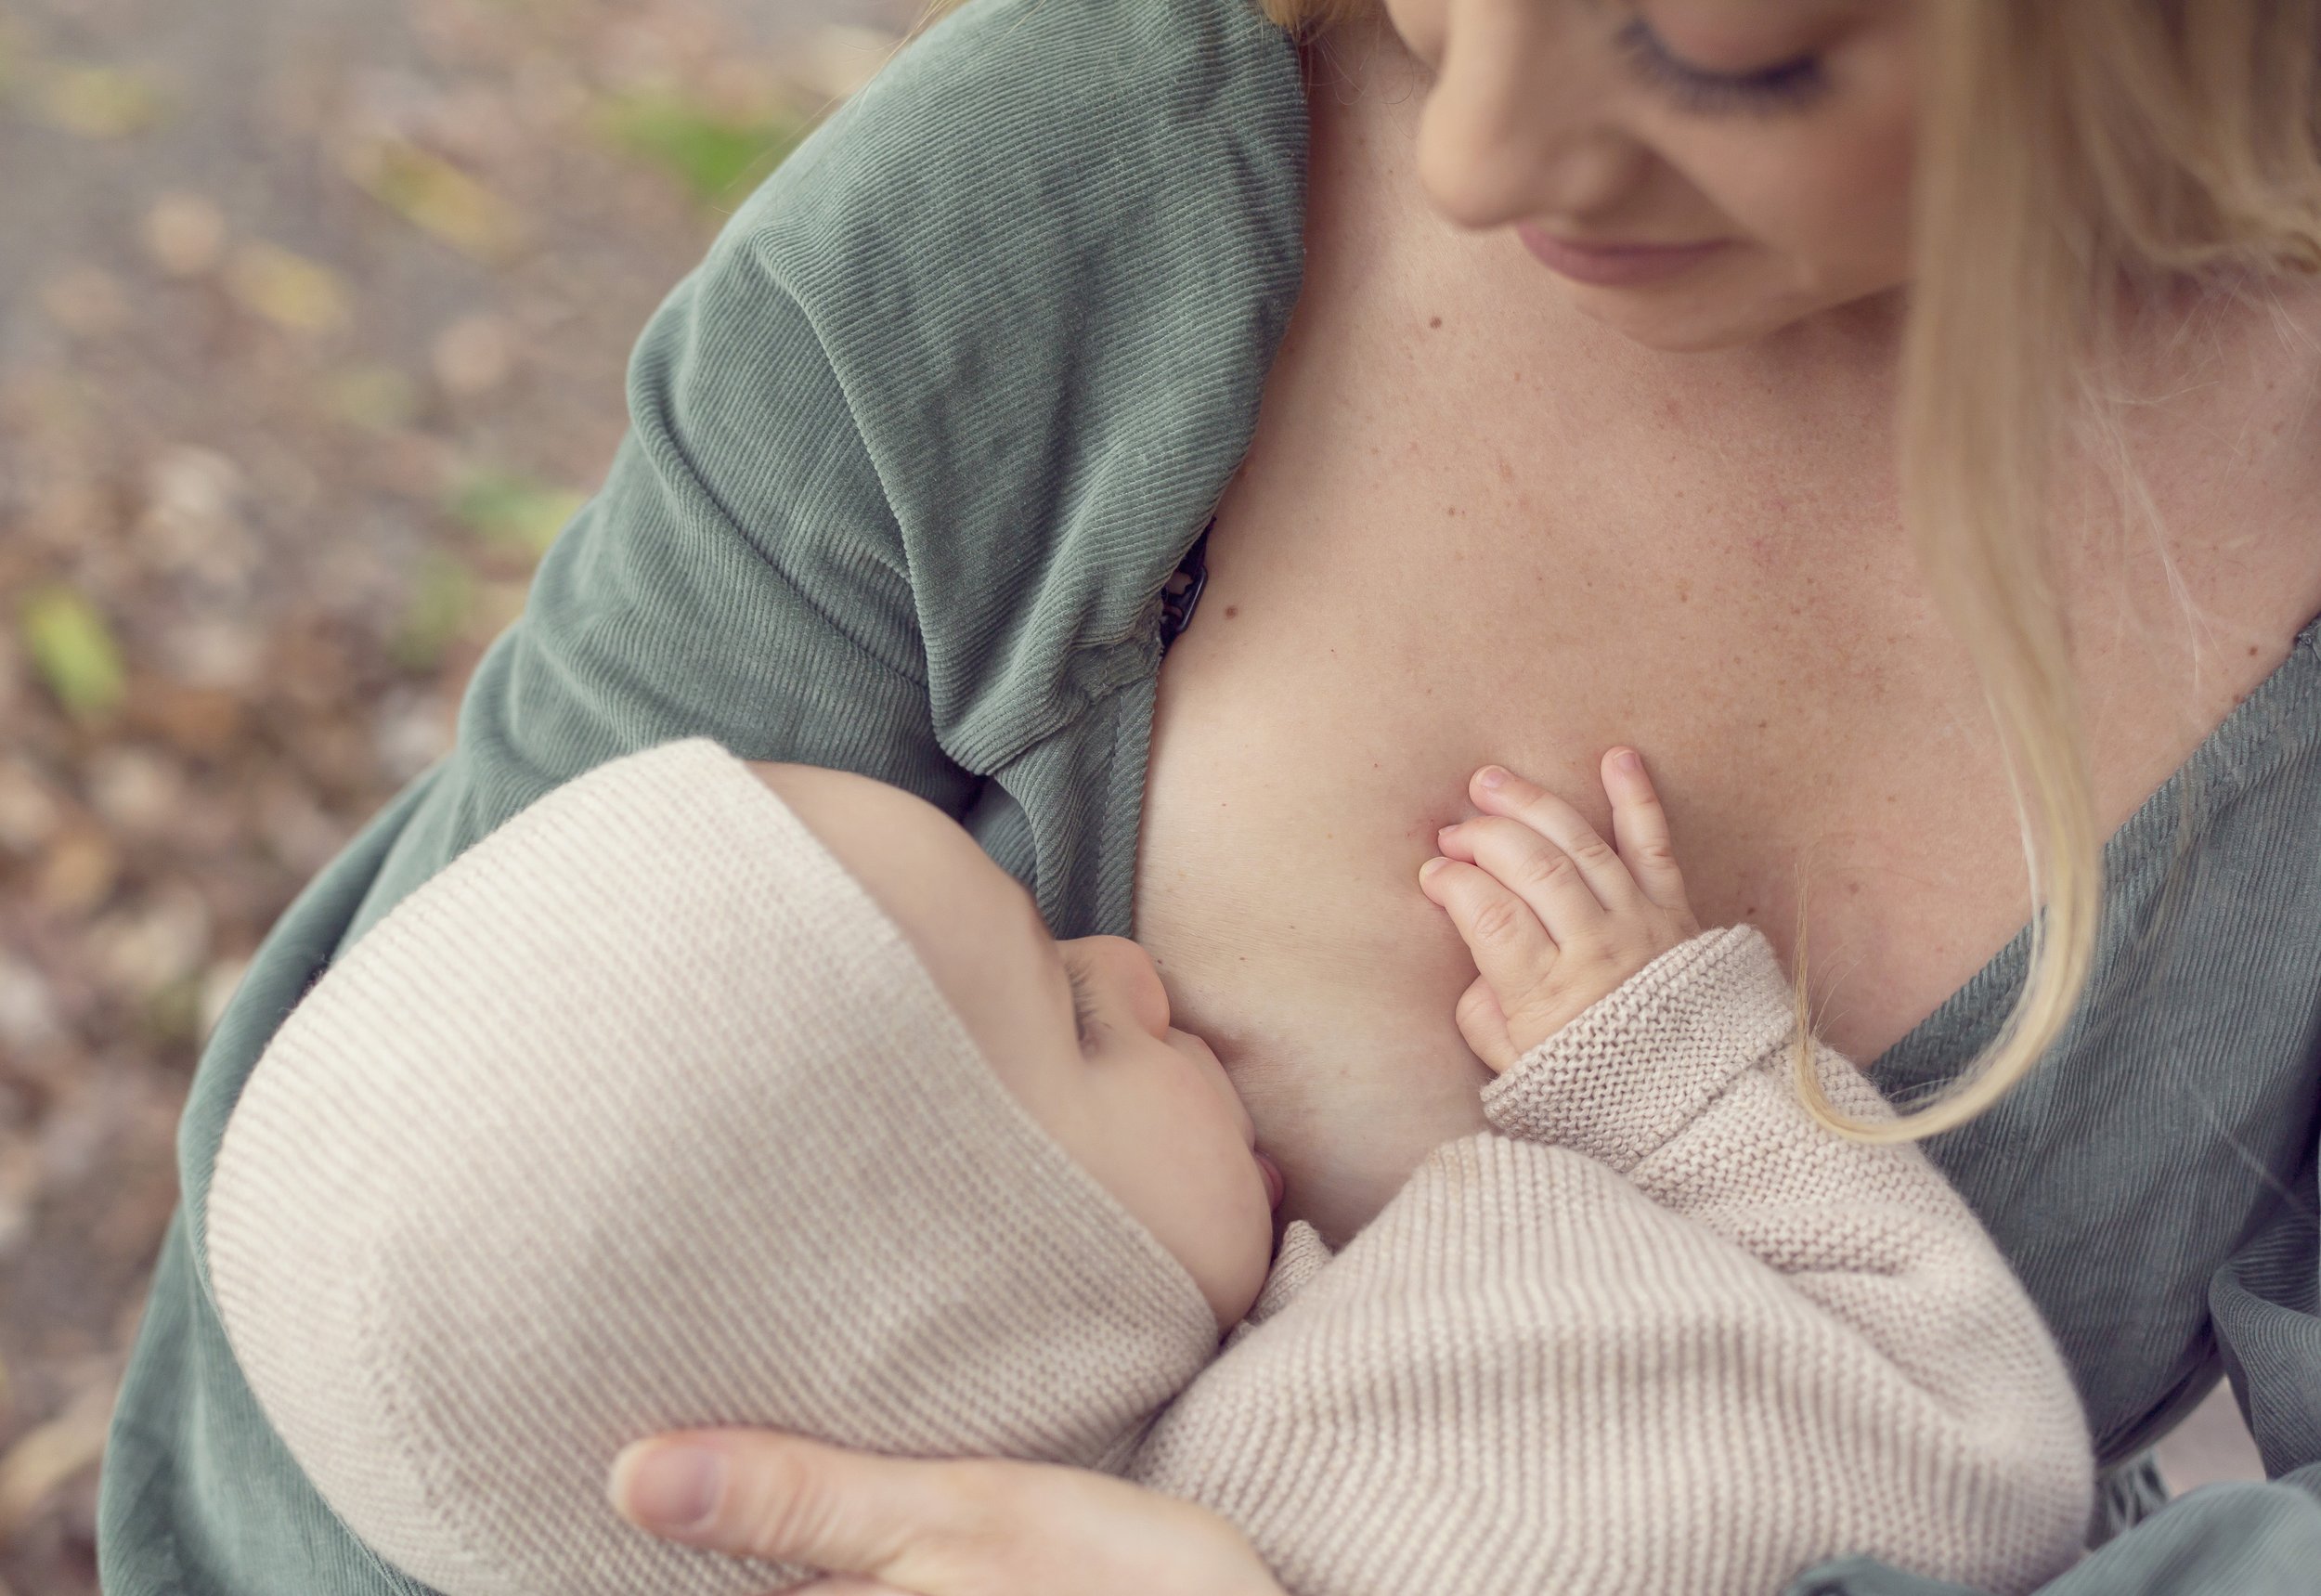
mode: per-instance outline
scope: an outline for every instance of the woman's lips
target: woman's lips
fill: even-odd
[[[1272,1159],[1262,1151],[1251,1149],[1265,1187],[1270,1208],[1277,1210],[1283,1201],[1286,1187],[1283,1175]]]
[[[1556,238],[1532,226],[1519,223],[1513,229],[1527,250],[1551,269],[1575,280],[1597,286],[1637,286],[1668,278],[1687,269],[1726,247],[1727,240],[1686,244],[1632,244],[1586,243]]]

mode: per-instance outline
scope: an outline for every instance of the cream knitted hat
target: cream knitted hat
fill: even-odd
[[[225,1133],[208,1206],[207,1255],[227,1338],[266,1416],[329,1504],[373,1551],[448,1596],[740,1596],[800,1577],[799,1571],[669,1545],[628,1525],[605,1501],[607,1466],[625,1443],[673,1427],[759,1423],[896,1454],[993,1454],[1103,1467],[1120,1462],[1148,1419],[1215,1354],[1214,1317],[1184,1268],[1005,1094],[901,934],[783,801],[718,744],[694,737],[613,760],[552,791],[414,890],[313,988],[259,1060]]]

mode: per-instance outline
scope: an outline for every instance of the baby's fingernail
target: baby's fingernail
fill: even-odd
[[[1640,756],[1632,749],[1624,749],[1615,758],[1614,762],[1616,768],[1625,773],[1632,775],[1641,772],[1641,763]]]
[[[1496,765],[1485,766],[1479,773],[1478,778],[1479,785],[1486,788],[1496,788],[1503,785],[1507,779],[1508,773],[1504,769]]]
[[[1420,867],[1419,874],[1421,880],[1430,878],[1449,863],[1446,859],[1437,856],[1430,860]]]
[[[616,1501],[629,1516],[642,1525],[659,1531],[682,1531],[701,1526],[715,1511],[722,1486],[724,1462],[719,1454],[707,1448],[681,1444],[658,1445],[638,1444],[615,1460]]]

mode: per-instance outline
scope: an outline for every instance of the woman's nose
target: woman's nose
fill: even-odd
[[[1651,152],[1605,115],[1604,75],[1612,67],[1562,13],[1574,7],[1537,5],[1536,0],[1471,0],[1458,7],[1420,122],[1417,150],[1419,178],[1435,210],[1456,225],[1479,230],[1527,220],[1568,225],[1612,210],[1647,176]]]

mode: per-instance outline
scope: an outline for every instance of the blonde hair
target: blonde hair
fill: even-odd
[[[2103,898],[2103,857],[2068,636],[2051,566],[2046,526],[2058,442],[2081,424],[2112,437],[2104,453],[2120,471],[2125,448],[2091,378],[2109,357],[2122,316],[2186,286],[2205,291],[2321,269],[2321,118],[2316,117],[2321,0],[1936,0],[1921,8],[1926,31],[1913,234],[1916,243],[1900,399],[1899,448],[1904,516],[1936,600],[1978,671],[1997,726],[2034,895],[2025,985],[1999,1036],[1942,1096],[1888,1125],[1862,1125],[1838,1114],[1810,1068],[1802,903],[1796,950],[1798,1090],[1823,1123],[1864,1141],[1917,1140],[1966,1123],[2018,1083],[2070,1021],[2092,969]],[[1374,13],[1378,0],[1251,0],[1269,20],[1303,38]]]

